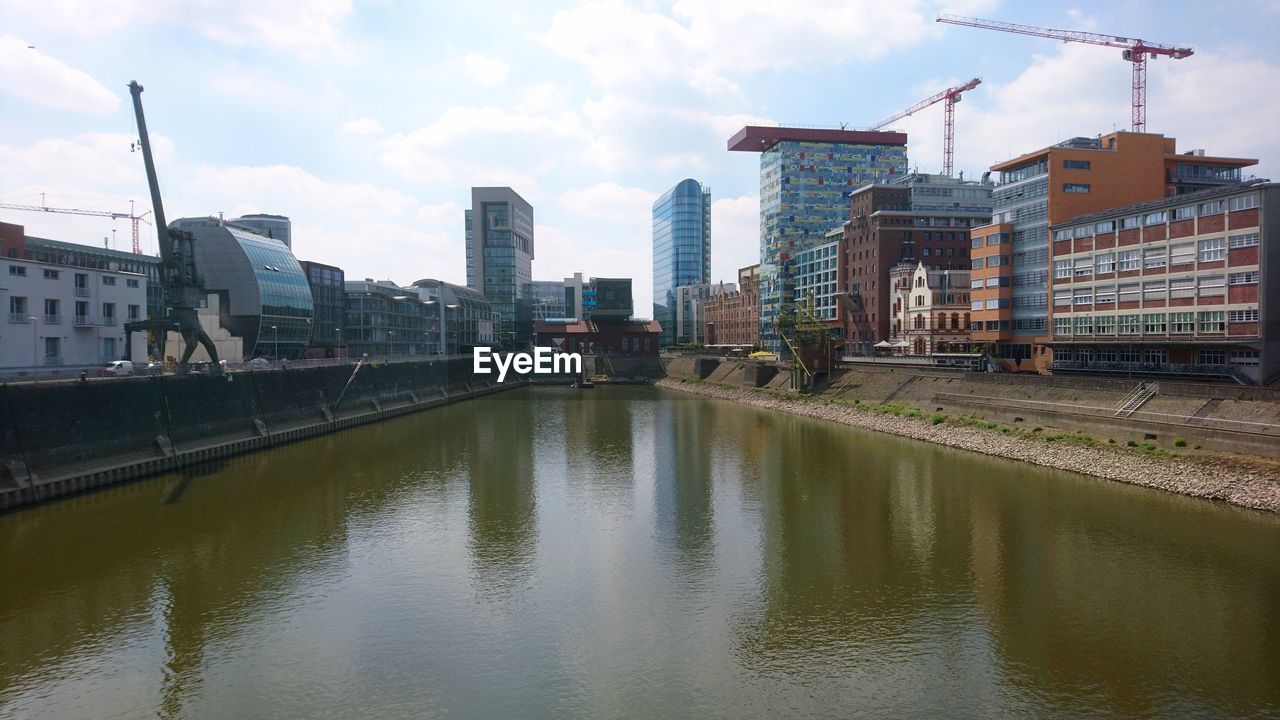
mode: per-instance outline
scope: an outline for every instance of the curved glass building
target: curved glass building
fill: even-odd
[[[183,219],[171,222],[172,227],[189,231],[194,235],[193,247],[198,271],[203,277],[206,291],[220,294],[219,325],[243,342],[242,357],[301,358],[311,339],[314,310],[312,295],[305,273],[289,249],[279,241],[242,228],[221,224],[215,219]]]
[[[711,206],[710,191],[694,179],[685,179],[657,199],[652,205],[653,231],[653,318],[661,324],[660,347],[666,347],[676,343],[676,288],[680,286],[706,284],[710,282],[710,217]]]

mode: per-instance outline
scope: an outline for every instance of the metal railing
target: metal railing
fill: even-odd
[[[62,320],[62,316],[59,314],[43,314],[43,322],[46,324],[61,324]]]
[[[74,288],[74,292],[75,296],[80,297],[90,297],[90,289],[87,287],[82,287],[78,286]]]
[[[85,315],[76,315],[73,320],[73,324],[80,327],[91,326],[94,324],[89,316]]]
[[[32,317],[27,313],[16,313],[10,312],[8,318],[10,323],[16,323],[27,324],[32,322]]]

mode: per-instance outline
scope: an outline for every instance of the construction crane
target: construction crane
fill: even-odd
[[[191,232],[167,228],[159,186],[141,101],[142,86],[135,81],[129,83],[152,203],[161,257],[160,269],[164,292],[166,310],[163,315],[125,324],[126,358],[132,357],[131,342],[133,332],[150,332],[160,334],[162,348],[169,331],[177,330],[186,344],[179,364],[185,368],[198,343],[208,352],[214,372],[220,370],[218,354],[215,346],[199,322],[198,310],[204,302],[206,293],[202,278],[198,272],[192,245],[194,240]]]
[[[25,211],[33,211],[101,217],[107,217],[113,220],[120,219],[129,219],[132,223],[132,249],[135,254],[141,254],[139,235],[139,222],[151,223],[144,218],[152,211],[145,212],[141,215],[135,215],[132,200],[130,213],[124,213],[66,208],[54,208],[43,205],[37,206],[4,203],[0,203],[0,208]]]
[[[937,22],[980,28],[1053,39],[1069,42],[1085,43],[1123,49],[1122,58],[1132,64],[1132,132],[1145,132],[1146,119],[1147,59],[1165,55],[1179,60],[1193,55],[1192,48],[1181,47],[1149,42],[1138,39],[1081,31],[1053,29],[951,15],[939,15]]]
[[[975,78],[963,84],[947,89],[908,108],[870,127],[869,130],[878,130],[939,102],[945,102],[943,175],[951,176],[953,172],[954,148],[954,105],[960,101],[962,93],[972,89],[981,84],[981,79]]]

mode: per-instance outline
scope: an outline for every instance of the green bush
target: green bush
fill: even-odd
[[[1130,440],[1125,444],[1129,447],[1137,447],[1138,445],[1137,441]]]
[[[942,423],[946,421],[947,417],[945,414],[939,414],[931,415],[931,420],[932,424],[937,425]]]
[[[1179,437],[1174,439],[1173,444],[1177,447],[1186,447],[1187,443],[1185,439]]]
[[[1033,428],[1032,432],[1035,433],[1039,433],[1043,431],[1043,427],[1037,426]]]

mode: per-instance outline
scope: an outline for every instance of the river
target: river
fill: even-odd
[[[647,387],[601,387],[593,391],[529,387],[0,516],[0,718],[323,718],[1280,717],[1280,518],[1270,515]]]

